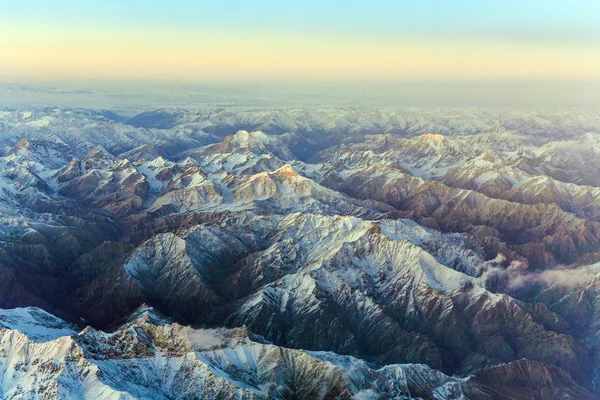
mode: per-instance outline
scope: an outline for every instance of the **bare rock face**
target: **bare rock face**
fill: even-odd
[[[549,398],[553,399],[570,398],[592,399],[597,397],[578,385],[563,371],[554,367],[549,367],[534,361],[520,360],[502,366],[486,369],[478,372],[471,378],[471,382],[482,392],[470,394],[468,390],[466,395],[474,399],[481,398],[496,398],[500,399],[519,398]]]

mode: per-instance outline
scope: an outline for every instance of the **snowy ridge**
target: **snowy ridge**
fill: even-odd
[[[421,365],[397,365],[379,369],[353,357],[339,356],[332,353],[315,353],[286,349],[253,341],[243,328],[228,330],[222,329],[200,330],[139,317],[110,334],[87,328],[80,333],[66,332],[42,343],[37,343],[27,334],[5,328],[0,333],[0,341],[3,353],[0,363],[2,373],[0,392],[4,398],[50,398],[139,399],[152,398],[156,399],[181,398],[194,395],[198,398],[254,399],[285,398],[294,395],[304,398],[322,399],[333,396],[362,398],[368,392],[373,399],[383,396],[400,396],[411,397],[411,391],[428,390],[411,385],[406,376],[426,373],[434,395],[442,393],[448,382],[462,383]],[[26,310],[1,310],[2,318],[39,318],[42,314],[49,325],[38,324],[39,329],[51,329],[58,319],[38,309],[30,308]],[[147,308],[143,313],[152,312]]]

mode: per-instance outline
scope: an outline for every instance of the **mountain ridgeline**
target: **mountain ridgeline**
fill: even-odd
[[[441,399],[595,399],[600,395],[600,116],[593,111],[490,109],[481,108],[385,110],[327,109],[254,110],[155,110],[129,118],[101,110],[34,108],[0,111],[0,383],[1,398],[188,399],[334,399],[436,398]]]

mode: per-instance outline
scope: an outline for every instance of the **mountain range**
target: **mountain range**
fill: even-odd
[[[104,110],[32,108],[0,110],[0,397],[8,399],[92,398],[97,399],[334,399],[432,398],[441,399],[592,399],[600,397],[600,115],[594,111],[481,108],[378,110],[363,109],[203,110],[167,109],[151,111],[128,118]]]

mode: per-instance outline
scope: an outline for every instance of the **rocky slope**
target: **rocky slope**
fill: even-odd
[[[171,322],[147,308],[136,311],[128,322],[109,334],[86,326],[82,331],[52,328],[59,322],[56,318],[35,308],[0,311],[0,315],[16,320],[19,328],[1,327],[0,394],[5,399],[28,398],[53,399],[87,398],[102,399],[170,399],[174,398],[221,399],[351,399],[407,398],[470,399],[500,398],[496,394],[504,392],[507,399],[514,383],[528,387],[526,396],[555,396],[591,399],[592,395],[574,382],[562,371],[533,362],[520,361],[491,369],[467,379],[452,378],[421,364],[388,365],[383,367],[367,363],[358,359],[329,352],[309,352],[278,347],[250,334],[246,328],[226,329],[192,329]],[[510,398],[521,398],[521,392]]]

